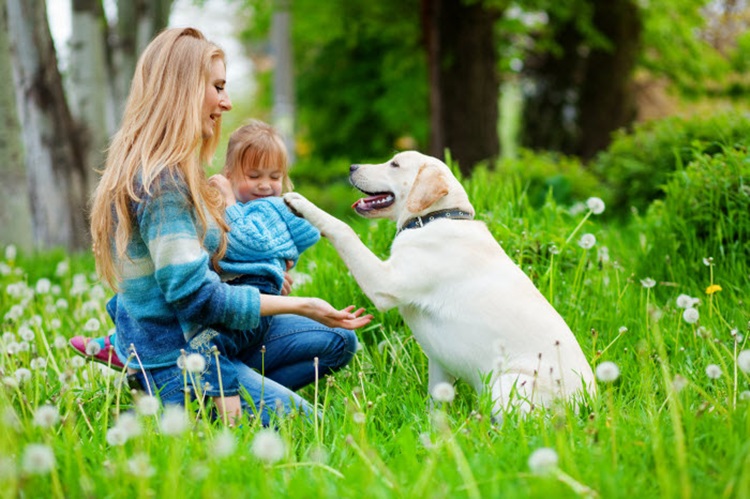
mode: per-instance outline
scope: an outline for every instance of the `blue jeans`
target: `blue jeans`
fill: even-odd
[[[330,328],[310,319],[294,315],[278,315],[270,317],[270,324],[262,344],[239,352],[237,356],[221,359],[222,363],[231,362],[241,390],[243,408],[247,413],[261,418],[263,424],[267,426],[274,415],[288,414],[296,410],[308,415],[312,414],[313,408],[307,401],[293,392],[315,381],[315,370],[314,359],[318,357],[318,374],[320,378],[345,366],[350,362],[357,348],[357,338],[353,331],[336,328]],[[177,365],[145,370],[145,379],[141,371],[135,376],[145,390],[160,397],[164,404],[184,404],[184,377],[181,369]],[[209,365],[207,369],[216,368]]]

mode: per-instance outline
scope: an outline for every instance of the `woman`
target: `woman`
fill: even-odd
[[[163,31],[148,45],[138,62],[119,132],[113,138],[102,177],[93,197],[91,223],[94,252],[99,273],[119,294],[109,307],[117,329],[117,352],[146,389],[159,395],[164,403],[181,403],[184,399],[183,372],[177,363],[182,351],[204,352],[208,369],[220,369],[210,354],[216,336],[256,328],[262,316],[273,316],[263,348],[237,359],[230,359],[238,370],[238,380],[260,411],[265,424],[280,404],[286,413],[296,408],[309,412],[309,405],[292,391],[311,382],[315,377],[348,364],[356,347],[356,336],[350,331],[368,323],[372,317],[350,307],[338,310],[319,298],[263,295],[255,287],[222,283],[214,269],[226,250],[227,226],[223,219],[224,202],[218,191],[209,185],[202,167],[216,149],[223,112],[232,108],[225,86],[224,52],[192,27]],[[222,395],[219,387],[208,387],[204,393],[216,400]]]

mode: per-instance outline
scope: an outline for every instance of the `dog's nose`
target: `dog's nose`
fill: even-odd
[[[356,171],[360,166],[361,165],[356,164],[352,164],[350,167],[350,173],[352,173]]]

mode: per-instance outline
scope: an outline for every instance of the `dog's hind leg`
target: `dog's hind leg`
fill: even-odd
[[[514,410],[520,410],[522,414],[527,414],[533,410],[536,390],[536,377],[524,374],[512,373],[508,373],[497,376],[493,380],[491,386],[491,391],[493,403],[493,418],[500,419],[502,418],[503,413]]]

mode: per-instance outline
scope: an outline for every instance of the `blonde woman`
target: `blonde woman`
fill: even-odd
[[[219,368],[210,352],[219,334],[230,335],[258,327],[261,317],[273,316],[265,345],[240,358],[229,358],[237,368],[237,382],[248,393],[255,408],[265,408],[260,414],[266,424],[280,403],[286,413],[294,409],[309,411],[311,406],[293,391],[315,380],[316,369],[335,370],[349,362],[357,345],[353,329],[367,324],[372,318],[351,306],[339,311],[322,299],[261,294],[256,286],[225,284],[215,271],[226,250],[228,227],[223,218],[224,200],[219,190],[210,185],[201,166],[213,155],[219,135],[222,114],[232,108],[226,89],[224,53],[194,28],[166,29],[151,42],[139,59],[120,129],[112,140],[103,174],[92,201],[91,220],[94,252],[100,276],[119,294],[107,305],[117,328],[116,352],[146,390],[159,395],[164,403],[184,403],[183,364],[177,365],[183,351],[204,353],[207,372]],[[224,410],[220,387],[214,386],[200,392],[215,399],[220,411]],[[259,374],[262,366],[265,373],[274,372],[274,379]],[[239,408],[227,407],[233,418]],[[245,401],[243,407],[250,412],[253,408]]]

